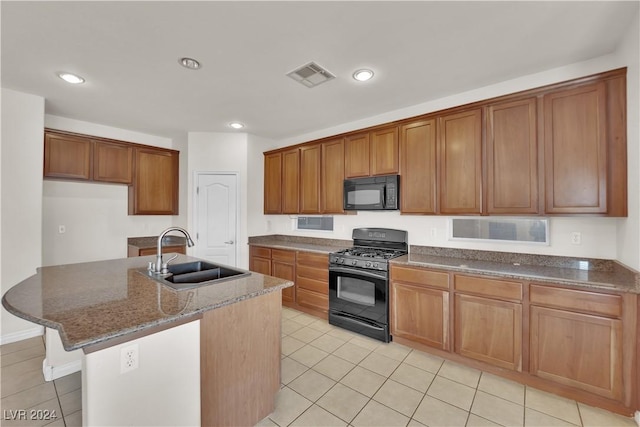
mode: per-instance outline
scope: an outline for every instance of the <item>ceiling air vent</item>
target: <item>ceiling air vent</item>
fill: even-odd
[[[288,76],[309,88],[315,87],[320,84],[335,78],[335,75],[313,62],[311,62],[295,70],[288,73],[287,76]]]

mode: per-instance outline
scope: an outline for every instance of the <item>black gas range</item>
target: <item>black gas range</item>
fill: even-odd
[[[377,228],[359,228],[352,231],[354,247],[329,254],[329,323],[354,331],[388,343],[391,338],[389,331],[389,260],[408,253],[408,236],[406,231],[401,230]]]

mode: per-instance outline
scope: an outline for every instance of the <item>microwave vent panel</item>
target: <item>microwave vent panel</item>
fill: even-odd
[[[315,87],[320,84],[335,78],[335,75],[312,61],[311,63],[306,64],[287,74],[289,77],[309,88]]]

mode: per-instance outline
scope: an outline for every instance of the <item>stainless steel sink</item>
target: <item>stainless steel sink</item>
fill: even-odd
[[[185,263],[168,265],[169,274],[165,275],[160,275],[150,272],[146,273],[153,279],[177,290],[189,289],[201,286],[205,286],[227,280],[249,276],[251,272],[227,266],[215,264],[203,261],[196,261]]]

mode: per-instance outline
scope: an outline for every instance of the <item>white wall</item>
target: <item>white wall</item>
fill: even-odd
[[[247,171],[248,163],[247,159],[248,141],[247,133],[240,133],[188,132],[188,211],[190,212],[188,220],[188,231],[193,232],[195,224],[193,202],[193,198],[196,172],[233,172],[238,174],[238,198],[239,202],[238,223],[238,233],[236,237],[237,259],[237,267],[248,268],[247,201]]]
[[[153,215],[139,216],[128,216],[128,189],[126,185],[64,181],[44,180],[42,246],[43,265],[55,265],[127,257],[127,237],[158,235],[164,229],[170,226],[183,224],[187,209],[181,192],[180,216]],[[173,146],[172,139],[55,116],[45,115],[45,127],[166,148],[180,149]],[[181,150],[181,187],[184,186],[186,154]],[[59,225],[65,225],[66,233],[58,234]],[[41,164],[38,176],[41,180]],[[43,151],[41,140],[39,150]]]
[[[628,128],[627,132],[628,156],[628,207],[629,213],[628,217],[619,220],[618,233],[618,260],[628,265],[640,270],[640,146],[640,40],[640,14],[638,14],[627,34],[624,41],[617,51],[621,61],[626,62],[628,67],[627,82],[627,116]]]
[[[83,360],[82,377],[82,413],[84,426],[200,426],[200,324],[198,320],[86,355]],[[121,373],[121,349],[137,345],[139,365],[136,370]]]
[[[335,215],[334,220],[334,233],[292,231],[292,218],[286,215],[254,217],[251,226],[251,235],[274,234],[300,235],[344,239],[351,239],[351,229],[358,227],[380,227],[404,229],[409,232],[410,244],[487,250],[612,259],[619,257],[618,248],[619,220],[614,218],[550,218],[550,246],[515,244],[454,242],[447,239],[447,216],[421,216],[401,215],[397,212],[360,212],[354,216]],[[283,147],[391,121],[418,115],[567,80],[631,65],[629,58],[625,55],[611,54],[599,58],[526,76],[466,92],[377,116],[280,141],[269,148]],[[624,248],[628,255],[623,261],[636,269],[640,264],[638,257],[638,214],[636,194],[630,202],[631,206],[629,220],[623,220],[633,232],[632,239]],[[638,130],[632,130],[634,119],[632,110],[627,114],[630,119],[629,144],[630,149],[629,170],[637,169],[638,159]],[[629,194],[638,192],[639,184],[636,170],[630,174]],[[582,245],[571,245],[570,232],[582,232]],[[629,87],[637,87],[637,66],[629,70],[628,79],[633,81]],[[631,103],[636,103],[635,123],[637,127],[637,93],[630,93]],[[431,228],[436,228],[436,238],[431,237]]]
[[[36,273],[36,268],[41,265],[42,219],[42,176],[43,154],[44,98],[7,89],[2,89],[1,94],[1,175],[1,213],[0,234],[1,238],[0,261],[0,287],[2,294],[21,281]],[[12,315],[2,308],[1,319],[1,344],[11,342],[42,334],[42,327]]]

